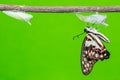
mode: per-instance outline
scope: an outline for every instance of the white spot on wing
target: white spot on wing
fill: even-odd
[[[91,61],[88,62],[91,64]]]
[[[86,57],[85,59],[84,57],[84,61],[87,61]]]
[[[82,61],[82,64],[84,64],[84,61]]]
[[[95,53],[96,52],[92,52],[92,57]]]
[[[85,73],[86,71],[84,68],[83,72]]]
[[[87,68],[87,65],[85,63],[84,67]]]
[[[100,58],[103,58],[103,54],[102,55],[101,53]]]
[[[89,67],[89,63],[85,64],[88,66],[86,67]]]
[[[106,54],[105,52],[104,56],[108,55]]]
[[[98,52],[97,54],[96,52],[95,57],[98,58],[99,56]]]

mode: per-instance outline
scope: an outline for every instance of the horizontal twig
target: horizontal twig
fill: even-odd
[[[68,12],[66,13],[71,12],[120,12],[120,6],[24,6],[12,5],[0,4],[0,11],[7,10],[16,10],[28,12],[42,12],[55,13],[53,12],[58,13],[64,13]]]

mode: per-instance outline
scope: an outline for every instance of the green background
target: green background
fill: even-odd
[[[104,43],[106,47],[111,54],[110,59],[104,61],[100,61],[96,63],[93,70],[88,76],[84,76],[81,71],[80,61],[80,52],[83,39],[85,35],[86,34],[82,35],[79,39],[73,41],[72,38],[75,35],[82,32],[85,26],[85,23],[80,21],[74,14],[70,13],[31,13],[34,17],[31,21],[32,25],[30,26],[26,23],[12,18],[7,16],[1,12],[0,13],[0,80],[120,80],[120,50],[119,52],[120,46],[120,36],[119,38],[120,32],[120,13],[102,13],[108,15],[107,22],[110,25],[106,28],[104,28],[100,29],[100,32],[104,34],[109,38],[111,42],[110,44]],[[84,5],[91,6],[95,6],[97,5],[102,6],[106,5],[107,6],[111,6],[120,5],[120,0],[0,0],[0,4],[11,4],[24,5],[55,6],[81,6],[79,5],[86,6]]]

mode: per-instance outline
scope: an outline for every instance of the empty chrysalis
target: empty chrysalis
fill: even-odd
[[[24,21],[30,25],[31,25],[30,21],[33,16],[30,14],[26,13],[22,11],[3,11],[3,13],[5,13],[7,15],[16,19]]]
[[[76,12],[75,15],[82,21],[89,23],[97,24],[101,24],[105,26],[109,26],[108,25],[106,22],[106,20],[107,16],[105,15],[98,14],[98,12],[95,13],[97,14],[88,15],[90,16],[85,16],[81,15],[81,13],[80,12]]]

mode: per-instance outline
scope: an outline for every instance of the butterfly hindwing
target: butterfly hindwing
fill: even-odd
[[[82,45],[81,60],[82,70],[83,74],[87,75],[91,72],[94,65],[98,60],[103,60],[109,58],[109,53],[105,48],[105,47],[101,42],[99,38],[95,35],[91,33],[88,33],[86,37],[85,37]]]

